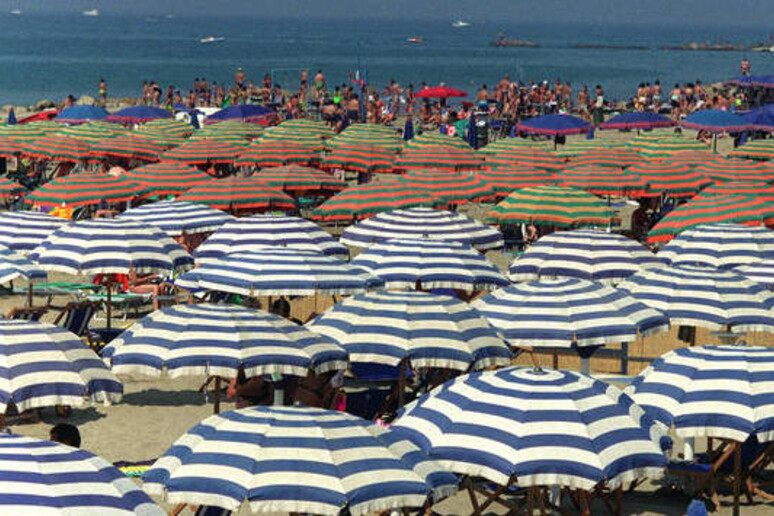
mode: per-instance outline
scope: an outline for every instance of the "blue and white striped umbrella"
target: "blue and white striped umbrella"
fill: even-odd
[[[368,289],[382,286],[384,282],[336,258],[324,255],[314,251],[289,248],[266,247],[256,249],[250,252],[240,252],[222,257],[202,265],[191,271],[181,275],[174,281],[177,286],[190,290],[212,290],[249,296],[302,295],[329,294],[334,295],[348,295],[363,292]]]
[[[88,398],[93,402],[116,403],[122,399],[123,386],[102,361],[79,337],[59,327],[49,324],[20,320],[0,320],[0,413],[5,413],[8,403],[13,402],[20,411],[57,405],[83,406]]]
[[[511,352],[503,339],[484,317],[466,303],[449,296],[442,296],[419,292],[379,292],[356,295],[337,304],[306,325],[309,329],[334,341],[347,351],[352,362],[397,366],[406,357],[414,368],[434,367],[460,370],[479,369],[490,366],[502,366],[510,364]]]
[[[512,281],[530,281],[538,279],[577,278],[609,284],[617,283],[644,268],[662,265],[663,261],[641,244],[622,235],[587,229],[579,229],[552,233],[541,238],[510,264],[509,277]]]
[[[359,247],[369,247],[375,243],[383,242],[390,239],[427,239],[467,244],[481,251],[503,248],[504,242],[503,235],[496,229],[462,214],[425,207],[409,208],[382,213],[360,221],[344,230],[340,240],[343,244]]]
[[[767,259],[774,259],[774,232],[764,226],[750,226],[728,223],[701,225],[682,232],[659,251],[658,256],[672,265],[704,266],[720,268],[730,268]]]
[[[31,252],[45,240],[55,230],[65,225],[68,221],[59,217],[37,212],[5,212],[0,214],[0,245],[4,245],[9,249],[26,255]]]
[[[30,282],[43,281],[47,278],[47,273],[23,255],[12,252],[4,247],[0,247],[0,284],[9,282],[18,278],[22,278]]]
[[[152,494],[162,494],[168,503],[202,504],[236,511],[246,500],[253,512],[270,512],[339,515],[344,510],[355,516],[403,508],[420,508],[429,497],[433,502],[456,493],[457,478],[443,470],[407,439],[388,429],[346,413],[306,407],[251,407],[209,417],[183,435],[143,476],[145,490]]]
[[[670,445],[663,429],[627,396],[614,387],[577,372],[518,368],[507,368],[494,371],[471,373],[447,382],[402,409],[392,427],[396,433],[405,434],[433,459],[452,472],[486,479],[504,486],[513,481],[522,487],[559,485],[589,491],[602,482],[612,489],[641,477],[661,477],[667,460],[661,449]]]
[[[103,273],[126,274],[131,269],[140,274],[152,273],[167,274],[174,270],[189,270],[193,265],[193,260],[183,248],[162,230],[156,227],[133,220],[109,219],[97,219],[71,223],[53,232],[29,257],[35,261],[45,270],[88,275]]]
[[[228,254],[250,251],[260,247],[285,247],[313,251],[344,260],[348,259],[350,251],[325,231],[314,223],[299,217],[280,215],[255,215],[238,219],[227,223],[207,239],[195,252],[195,257],[198,263],[207,263]]]
[[[89,515],[112,516],[162,516],[166,514],[138,485],[107,461],[86,451],[56,443],[24,436],[0,434],[0,513],[10,515],[33,515],[62,516]]]
[[[157,376],[165,369],[171,378],[189,375],[210,375],[235,378],[241,366],[248,377],[278,373],[286,375],[306,376],[310,369],[318,373],[347,369],[347,353],[339,346],[283,318],[263,311],[231,305],[197,304],[165,307],[148,315],[135,323],[110,343],[103,351],[102,356],[111,360],[114,374],[141,374]]]
[[[708,437],[725,438],[743,442],[754,432],[760,442],[774,441],[774,349],[759,347],[735,346],[695,346],[676,349],[657,359],[630,384],[625,390],[649,415],[669,427],[674,425],[677,435],[685,438],[696,437]]]
[[[668,330],[669,322],[665,315],[638,301],[626,293],[600,283],[577,279],[546,280],[515,284],[486,295],[472,303],[505,337],[513,346],[551,347],[592,346],[610,343],[632,342],[640,335],[645,336]]]
[[[735,267],[734,266],[733,271],[738,273],[755,282],[766,286],[771,289],[774,289],[774,259],[770,259]]]
[[[491,290],[510,283],[485,256],[466,244],[451,242],[440,242],[429,240],[389,240],[382,243],[375,244],[351,260],[352,265],[362,269],[384,280],[386,289],[457,289],[465,291]]]
[[[774,293],[762,285],[755,283],[735,272],[706,267],[668,266],[660,268],[647,269],[633,276],[619,286],[643,303],[660,311],[668,316],[672,325],[703,327],[712,330],[728,329],[732,332],[739,333],[763,331],[774,332]]]
[[[201,204],[166,200],[132,208],[119,215],[118,219],[125,219],[136,220],[162,229],[171,237],[183,235],[214,232],[227,222],[234,220],[234,217],[220,210]]]

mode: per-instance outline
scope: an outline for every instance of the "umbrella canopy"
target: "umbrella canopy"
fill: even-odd
[[[654,196],[665,194],[672,198],[691,197],[703,188],[713,182],[702,174],[693,170],[687,165],[676,164],[672,162],[642,162],[627,168],[628,173],[641,177],[649,186],[648,192],[644,192],[644,196]]]
[[[769,182],[774,182],[774,169],[759,161],[732,159],[725,159],[721,158],[698,165],[695,170],[700,173],[713,180],[720,181],[730,181],[745,180]]]
[[[0,157],[7,158],[13,158],[20,154],[22,150],[21,144],[18,140],[5,136],[0,136]]]
[[[156,145],[160,145],[168,148],[180,145],[186,141],[184,137],[171,134],[158,129],[148,128],[141,126],[139,128],[129,133],[137,138],[146,140]]]
[[[392,239],[426,239],[467,244],[480,251],[502,248],[504,242],[502,234],[498,230],[460,213],[420,207],[389,211],[358,222],[344,230],[340,240],[342,244],[358,247],[366,247]]]
[[[731,268],[768,259],[774,259],[774,231],[764,227],[753,227],[737,224],[721,224],[700,225],[683,232],[660,250],[658,256],[668,263],[675,265],[684,265],[705,266],[719,268]]]
[[[677,435],[684,438],[699,437],[723,438],[743,442],[754,433],[760,443],[774,440],[774,406],[771,389],[774,382],[774,350],[769,348],[740,346],[700,346],[675,349],[657,359],[626,388],[625,392],[654,419],[669,427],[674,426]]]
[[[717,160],[718,156],[710,151],[708,148],[700,148],[702,149],[680,151],[650,158],[648,162],[653,163],[660,163],[675,166],[681,166],[686,165],[693,169],[695,167],[705,163]]]
[[[10,479],[0,484],[0,512],[8,514],[43,514],[56,515],[79,514],[165,516],[166,512],[161,508],[133,481],[107,461],[86,451],[61,444],[18,435],[1,434],[0,439],[0,477]]]
[[[567,168],[555,176],[560,186],[584,190],[597,195],[639,197],[647,195],[649,190],[649,185],[641,176],[627,173],[618,168],[594,166],[578,166],[580,167]]]
[[[45,280],[47,276],[46,272],[39,268],[31,261],[22,255],[15,253],[4,247],[0,247],[0,284],[13,281],[18,278],[22,278],[29,282],[33,282],[39,280]]]
[[[335,240],[324,230],[312,222],[299,217],[279,215],[255,215],[229,221],[197,248],[195,255],[198,263],[212,262],[231,253],[247,252],[264,247],[282,247],[312,251],[343,260],[349,259],[349,250]]]
[[[50,324],[21,320],[0,319],[0,401],[0,413],[5,413],[8,406],[12,401],[20,412],[36,408],[64,405],[79,407],[85,406],[88,398],[92,402],[115,403],[122,401],[123,386],[102,361],[79,337],[62,328]]]
[[[232,106],[222,109],[211,115],[205,118],[204,124],[214,124],[229,120],[238,120],[255,123],[267,123],[271,120],[277,118],[277,114],[275,111],[260,105],[246,104],[242,104]]]
[[[261,296],[314,295],[318,294],[347,295],[363,292],[369,288],[382,286],[382,281],[338,259],[309,250],[274,247],[252,249],[250,252],[236,252],[206,263],[187,273],[179,275],[174,284],[189,290],[211,290],[255,297]]]
[[[643,129],[648,130],[656,128],[664,128],[674,126],[675,122],[667,117],[659,114],[648,111],[637,112],[621,113],[612,117],[606,122],[600,123],[600,129],[615,129],[620,130]]]
[[[642,158],[637,155],[634,151],[623,148],[605,148],[580,154],[570,157],[566,167],[578,168],[579,167],[595,167],[599,168],[606,167],[617,169],[625,168],[638,163],[642,162]]]
[[[594,225],[607,226],[618,220],[615,212],[610,208],[599,198],[583,191],[571,188],[556,186],[539,186],[515,191],[494,207],[488,216],[488,220],[498,224],[522,224],[551,225],[559,227],[569,227],[581,225],[589,226]]]
[[[137,321],[108,345],[101,355],[111,360],[113,372],[117,374],[141,374],[159,377],[163,370],[171,377],[212,375],[230,378],[237,376],[241,368],[247,377],[277,374],[305,377],[312,369],[316,374],[347,369],[347,353],[337,345],[281,317],[264,311],[232,305],[205,304],[179,305],[162,308]]]
[[[128,170],[123,175],[127,178],[143,186],[148,194],[159,195],[177,195],[196,185],[206,184],[212,179],[210,175],[194,167],[173,161],[165,161],[157,163],[150,164]]]
[[[727,154],[728,158],[750,159],[767,161],[774,160],[774,140],[769,139],[767,140],[756,140],[750,141],[734,149]]]
[[[292,195],[307,195],[314,194],[329,195],[344,190],[347,186],[346,182],[318,169],[294,165],[289,166],[265,168],[251,176],[270,186],[284,191]]]
[[[766,286],[771,289],[774,289],[774,259],[767,259],[736,267],[732,270],[755,282]]]
[[[134,136],[127,135],[111,138],[91,145],[91,150],[92,156],[101,158],[114,157],[144,161],[158,161],[165,148],[164,146],[156,144],[148,140]]]
[[[386,289],[427,289],[458,289],[468,292],[480,290],[491,290],[510,283],[486,257],[468,245],[456,242],[442,242],[430,240],[399,240],[395,239],[373,245],[351,260],[352,265],[384,280]]]
[[[579,118],[568,115],[558,114],[551,114],[528,119],[516,125],[519,132],[531,134],[556,135],[562,135],[581,134],[587,132],[591,126],[589,123]]]
[[[146,193],[144,186],[126,178],[110,174],[92,173],[86,172],[59,177],[33,191],[25,199],[29,204],[47,207],[59,206],[63,203],[73,207],[100,204],[103,200],[110,203],[129,201]]]
[[[107,121],[120,123],[133,124],[139,124],[157,119],[172,118],[172,113],[164,109],[150,106],[134,106],[122,109],[111,114],[106,119]]]
[[[559,231],[542,237],[514,260],[509,267],[509,278],[513,281],[531,281],[539,279],[576,278],[608,284],[619,282],[644,268],[662,265],[664,261],[638,242],[621,235],[595,230],[578,229],[569,231]]]
[[[26,190],[25,187],[5,177],[0,177],[0,198],[7,199],[12,196],[22,194]]]
[[[279,189],[272,187],[255,177],[231,177],[224,179],[213,179],[190,188],[179,196],[177,200],[203,204],[215,208],[225,210],[262,210],[266,211],[277,210],[281,211],[294,209],[296,205],[294,200]]]
[[[652,228],[648,234],[648,242],[667,242],[685,230],[704,224],[717,223],[735,223],[753,226],[772,223],[774,219],[774,206],[758,198],[747,196],[728,196],[716,195],[706,196],[700,195],[671,211]]]
[[[328,169],[339,169],[367,173],[385,173],[393,171],[395,160],[395,154],[391,150],[379,147],[365,146],[337,146],[322,160],[322,167]]]
[[[169,135],[182,138],[188,137],[195,131],[191,124],[184,121],[173,118],[156,118],[148,121],[134,130],[135,133],[144,133],[147,131],[160,131]]]
[[[657,139],[651,141],[643,142],[637,150],[644,157],[648,159],[668,158],[674,155],[688,151],[705,153],[709,152],[709,147],[703,142],[682,137],[673,137]]]
[[[439,86],[427,87],[416,92],[414,96],[418,98],[439,98],[462,97],[466,97],[467,93],[465,91],[443,85]]]
[[[619,288],[629,293],[642,302],[666,314],[673,325],[703,327],[712,330],[729,330],[735,333],[742,333],[750,331],[774,331],[774,293],[734,272],[707,267],[669,266],[646,269],[628,278]]]
[[[46,123],[31,123],[20,125],[0,125],[0,136],[20,141],[35,139],[44,135],[61,131],[62,125],[51,122]]]
[[[20,144],[21,149],[23,154],[35,158],[54,161],[78,163],[77,162],[90,158],[90,149],[87,144],[73,138],[54,134],[37,137],[34,141],[24,142]]]
[[[401,410],[399,419],[393,424],[394,431],[406,435],[431,457],[451,472],[483,478],[504,486],[514,483],[521,487],[554,485],[591,491],[602,482],[611,489],[641,477],[661,477],[667,461],[661,447],[667,444],[664,432],[627,396],[615,387],[577,372],[507,368],[460,376],[438,387]]]
[[[238,137],[242,139],[250,140],[254,138],[259,137],[264,134],[266,128],[261,125],[254,123],[236,119],[231,119],[207,125],[199,130],[194,132],[194,136],[203,134],[218,135],[228,135]],[[250,107],[250,105],[245,106]]]
[[[109,114],[105,109],[97,106],[87,105],[78,105],[67,107],[61,110],[54,119],[59,122],[73,124],[77,124],[84,123],[91,120],[101,120],[106,118]]]
[[[457,478],[430,460],[409,441],[387,428],[342,412],[303,407],[251,407],[209,417],[181,437],[143,476],[145,490],[153,494],[163,494],[168,504],[187,503],[210,505],[236,511],[246,499],[253,512],[273,512],[336,515],[347,512],[355,516],[377,513],[403,507],[421,508],[430,497],[432,503],[456,492]],[[215,479],[209,472],[214,470],[220,472]]]
[[[384,149],[394,153],[404,149],[404,143],[401,137],[393,131],[389,132],[375,130],[370,128],[367,130],[355,130],[360,124],[351,126],[344,131],[325,142],[325,146],[331,149],[335,149],[341,147],[347,148],[356,146],[359,147],[375,147]]]
[[[551,280],[546,279],[524,283],[514,284],[486,295],[472,303],[513,346],[562,348],[596,346],[612,343],[633,342],[641,335],[645,336],[668,330],[669,321],[665,316],[624,292],[602,284],[574,278],[564,278]]]
[[[611,140],[594,139],[590,140],[585,139],[572,141],[552,151],[552,153],[557,156],[565,159],[584,155],[589,153],[604,152],[610,150],[618,150],[622,151],[627,149],[627,142],[622,142]]]
[[[226,223],[235,219],[222,211],[202,205],[171,200],[165,200],[148,204],[127,210],[118,216],[119,219],[133,220],[159,228],[172,238],[185,235],[214,232]]]
[[[260,168],[285,166],[286,165],[297,165],[306,166],[318,162],[320,159],[319,151],[309,146],[287,142],[262,141],[254,142],[243,151],[235,161],[235,166],[256,166]]]
[[[514,147],[506,151],[499,151],[495,153],[485,155],[485,168],[489,168],[493,166],[498,167],[503,165],[510,166],[523,166],[550,172],[556,172],[562,170],[565,165],[564,161],[555,155],[547,151],[539,149],[527,147]]]
[[[441,146],[429,146],[408,148],[394,161],[394,170],[399,171],[428,170],[428,169],[453,172],[453,171],[476,170],[480,169],[483,163],[483,158],[468,147],[464,150]]]
[[[243,146],[227,142],[208,139],[197,139],[187,141],[181,145],[167,151],[162,155],[162,159],[167,160],[171,160],[193,165],[200,164],[226,164],[233,163],[244,150]]]
[[[335,195],[313,210],[312,218],[318,220],[342,221],[347,220],[360,220],[380,213],[397,209],[404,209],[421,206],[437,206],[441,204],[440,200],[433,196],[428,191],[420,190],[398,182],[391,183],[374,183],[350,187]]]
[[[86,124],[71,126],[67,127],[56,133],[59,137],[71,138],[90,146],[118,136],[124,134],[123,128],[119,126],[105,122],[103,123],[91,122]]]
[[[25,255],[32,251],[39,245],[53,232],[67,223],[64,219],[43,213],[25,211],[0,213],[0,245],[4,246],[10,250]]]
[[[416,170],[407,173],[399,180],[408,187],[428,192],[444,205],[461,205],[470,202],[481,202],[494,201],[496,197],[494,189],[479,177],[468,173],[426,172]]]
[[[438,132],[425,132],[416,136],[412,139],[406,142],[404,149],[404,153],[410,149],[418,150],[424,148],[434,149],[440,147],[447,149],[455,149],[463,152],[470,156],[472,150],[467,142],[463,139],[457,136],[448,135]]]
[[[500,200],[516,190],[525,188],[555,184],[557,181],[556,176],[548,172],[528,166],[512,166],[503,165],[495,167],[488,167],[476,174],[478,178],[489,185],[495,192],[496,198]]]
[[[699,131],[707,131],[715,133],[732,132],[741,132],[750,129],[750,125],[745,118],[737,114],[728,111],[710,109],[697,111],[689,115],[684,119],[680,121],[680,126]]]
[[[132,269],[138,274],[152,273],[166,275],[175,270],[183,271],[193,267],[193,260],[184,249],[159,228],[133,220],[119,219],[96,219],[70,223],[52,232],[30,256],[34,260],[45,270],[76,274],[92,275],[101,273],[110,274],[126,274]]]
[[[307,324],[308,328],[338,344],[346,350],[352,363],[377,364],[396,367],[406,358],[412,368],[438,367],[463,371],[510,364],[511,353],[506,343],[481,315],[466,303],[449,296],[442,296],[419,292],[381,292],[356,295],[337,304]]]

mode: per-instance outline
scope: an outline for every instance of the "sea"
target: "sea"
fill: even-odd
[[[722,81],[738,73],[741,58],[748,54],[754,73],[774,73],[774,53],[666,51],[663,47],[692,42],[729,42],[748,45],[770,39],[770,27],[697,26],[671,24],[641,25],[637,24],[529,23],[517,20],[475,23],[465,28],[452,28],[452,19],[440,21],[404,20],[358,20],[272,19],[237,17],[198,17],[188,14],[147,16],[60,14],[5,14],[0,14],[0,104],[28,105],[43,99],[60,100],[68,94],[96,96],[98,81],[105,78],[111,97],[139,96],[143,80],[156,80],[165,89],[170,84],[187,93],[196,77],[206,77],[209,82],[230,83],[238,66],[257,84],[267,72],[285,88],[297,89],[301,69],[308,69],[311,77],[321,68],[330,84],[350,83],[360,69],[370,85],[385,86],[392,78],[401,84],[442,83],[473,93],[481,84],[494,84],[507,73],[513,80],[554,82],[558,77],[577,86],[602,84],[609,97],[621,100],[633,95],[638,83],[660,80],[666,91],[674,84],[702,80],[705,84]],[[502,30],[509,38],[534,41],[539,48],[501,48],[488,45]],[[577,44],[647,47],[643,49],[574,49]],[[203,44],[200,39],[210,36],[225,38],[222,42]],[[408,38],[422,38],[421,44],[407,42]]]

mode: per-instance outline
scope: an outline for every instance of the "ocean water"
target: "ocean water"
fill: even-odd
[[[449,22],[359,20],[324,21],[301,19],[198,18],[184,15],[154,18],[108,16],[0,14],[0,104],[28,104],[44,98],[60,99],[68,94],[95,96],[99,78],[105,77],[111,96],[139,96],[143,79],[158,81],[164,89],[170,83],[187,92],[196,77],[206,76],[209,81],[230,82],[238,65],[257,83],[268,71],[285,87],[297,88],[301,67],[310,69],[310,79],[318,67],[324,70],[329,84],[347,82],[358,67],[358,52],[370,84],[385,85],[392,77],[401,84],[444,83],[472,92],[483,83],[493,84],[506,73],[522,80],[570,80],[574,86],[602,84],[610,96],[620,99],[631,96],[638,83],[660,79],[666,90],[676,82],[691,82],[699,78],[707,84],[735,75],[744,52],[701,52],[663,51],[660,47],[695,41],[729,41],[746,45],[769,38],[768,27],[650,25],[527,24],[516,20],[478,24],[462,29],[454,29]],[[501,29],[510,37],[535,41],[541,48],[497,48],[487,45]],[[754,73],[774,73],[774,54],[749,53]],[[571,46],[577,44],[644,45],[649,50],[597,49],[576,49]],[[201,44],[199,39],[208,36],[226,37],[223,43]],[[422,45],[406,43],[408,37],[424,37]]]

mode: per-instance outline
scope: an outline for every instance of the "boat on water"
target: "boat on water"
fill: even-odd
[[[21,15],[22,13],[23,12],[19,9],[14,9],[10,11],[10,14],[15,15]]]
[[[452,23],[452,27],[457,28],[462,28],[469,27],[471,24],[467,22],[461,20],[457,20]]]
[[[83,17],[84,16],[95,17],[99,16],[99,10],[97,9],[93,9],[89,10],[86,10],[82,12]]]
[[[539,46],[536,42],[525,40],[512,39],[508,38],[504,32],[500,32],[494,41],[491,41],[489,45],[495,47],[537,47]]]
[[[205,44],[211,43],[224,42],[226,38],[222,37],[209,36],[200,39],[200,43]]]
[[[419,37],[411,37],[406,40],[408,43],[417,44],[421,44],[424,42],[423,38]]]

